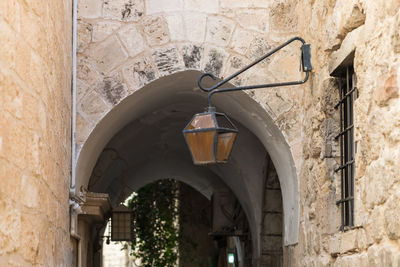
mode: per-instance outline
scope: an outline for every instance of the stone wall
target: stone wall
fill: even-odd
[[[72,5],[70,0],[27,1],[19,0],[0,0],[0,153],[0,248],[0,266],[70,266],[68,255],[70,242],[69,235],[69,214],[68,197],[70,178],[70,168],[71,52],[71,15]]]
[[[400,228],[398,211],[400,187],[398,182],[400,161],[399,152],[400,107],[399,94],[399,39],[400,2],[388,0],[369,1],[357,0],[338,1],[302,1],[296,7],[302,18],[300,24],[302,35],[313,44],[313,61],[315,68],[310,86],[305,89],[302,105],[302,150],[303,164],[300,177],[301,201],[300,239],[291,262],[299,266],[398,266],[400,262],[399,232]],[[339,207],[334,204],[340,198],[340,176],[334,172],[338,162],[338,151],[337,144],[333,137],[338,133],[338,111],[332,107],[338,102],[338,90],[336,82],[329,74],[336,62],[355,49],[354,68],[357,76],[358,98],[355,102],[354,112],[356,149],[355,192],[355,228],[344,232],[339,232],[340,222]]]

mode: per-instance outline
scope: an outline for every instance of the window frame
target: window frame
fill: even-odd
[[[353,66],[352,64],[344,67],[344,73],[339,78],[339,93],[340,99],[335,108],[339,108],[340,118],[340,131],[336,138],[340,144],[340,166],[335,170],[336,172],[340,171],[341,183],[341,199],[336,202],[336,204],[341,206],[341,225],[340,230],[345,231],[354,227],[354,188],[355,166],[355,154],[354,129],[354,101],[357,97],[357,81]]]

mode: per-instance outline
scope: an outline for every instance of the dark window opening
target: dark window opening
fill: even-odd
[[[354,226],[354,186],[355,164],[354,125],[354,120],[353,105],[354,101],[357,96],[356,77],[353,66],[346,66],[343,73],[339,78],[339,83],[340,99],[336,106],[339,110],[340,114],[340,132],[336,137],[340,144],[340,165],[335,171],[340,172],[341,184],[341,199],[337,203],[341,208],[341,230],[343,231]]]

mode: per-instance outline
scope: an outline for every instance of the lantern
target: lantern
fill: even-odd
[[[119,205],[119,206],[114,209],[113,209],[112,213],[111,222],[111,240],[114,241],[132,241],[134,237],[133,230],[133,213],[131,209],[122,204]]]
[[[224,113],[218,113],[214,107],[209,107],[207,111],[203,113],[196,114],[184,129],[183,133],[190,150],[194,164],[199,165],[221,163],[225,163],[228,161],[238,130],[230,120]]]

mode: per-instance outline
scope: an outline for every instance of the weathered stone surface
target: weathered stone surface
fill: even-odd
[[[257,36],[251,41],[250,46],[250,47],[247,53],[247,57],[251,59],[251,60],[255,60],[261,57],[271,50],[272,47],[269,41],[263,37],[259,36]],[[265,63],[270,61],[270,59],[267,59],[259,63],[263,65],[267,64]]]
[[[398,204],[400,201],[400,196],[398,192],[396,192],[396,194],[389,199],[384,213],[385,217],[385,223],[386,233],[390,239],[392,239],[396,240],[400,238],[400,215],[398,211]]]
[[[248,9],[244,10],[240,10],[237,14],[237,19],[240,26],[249,30],[253,30],[261,32],[265,32],[269,30],[269,14],[268,9]]]
[[[142,23],[147,40],[150,46],[161,45],[167,43],[169,40],[168,26],[167,23],[163,17],[159,16],[155,16],[153,17],[145,17],[142,21]]]
[[[144,38],[142,34],[135,24],[128,24],[128,25],[124,27],[118,31],[118,35],[121,40],[123,44],[126,48],[130,57],[132,57],[144,51],[145,47],[145,43]]]
[[[204,48],[197,45],[185,45],[180,49],[182,50],[183,58],[184,63],[186,68],[191,69],[200,69],[200,65],[203,54]]]
[[[394,98],[398,98],[400,93],[400,91],[398,79],[398,74],[400,69],[397,65],[391,69],[389,73],[386,73],[382,75],[379,79],[379,84],[374,93],[375,93],[375,98],[378,103],[378,105],[382,106],[386,106],[387,105],[389,100]]]
[[[289,1],[281,1],[277,2],[271,7],[269,16],[270,18],[270,24],[271,30],[276,31],[290,32],[294,32],[297,30],[298,22],[298,15],[296,11],[297,5],[293,2]]]
[[[94,61],[94,63],[98,70],[104,73],[108,72],[123,62],[128,56],[117,39],[117,38],[113,36],[105,41],[96,46],[95,48],[90,51],[90,56]]]
[[[77,77],[80,81],[85,82],[88,86],[93,85],[97,82],[100,77],[99,73],[95,70],[90,61],[86,58],[82,56],[78,58],[77,67]],[[79,95],[79,91],[78,89],[78,93]]]
[[[241,56],[234,55],[236,56],[231,56],[228,60],[227,66],[225,69],[224,77],[231,75],[244,67],[251,62],[246,58]],[[242,75],[240,75],[231,80],[231,82],[238,86],[242,84],[244,77],[243,73]]]
[[[205,38],[206,24],[206,16],[203,14],[194,13],[184,14],[184,21],[186,28],[186,36],[188,41],[195,42],[203,42]]]
[[[78,36],[77,49],[78,53],[82,52],[87,48],[90,43],[92,39],[92,36],[93,28],[92,24],[88,23],[81,21],[83,22],[78,23],[78,27],[77,32]]]
[[[184,40],[185,38],[185,29],[182,15],[179,15],[176,14],[172,15],[166,16],[166,20],[167,20],[170,37],[172,41],[179,40]]]
[[[187,11],[201,12],[208,13],[218,13],[219,9],[219,1],[211,0],[185,0],[184,3],[184,10]]]
[[[93,23],[92,41],[94,42],[98,42],[104,40],[120,27],[121,27],[121,23],[117,21],[110,21],[106,20],[108,21],[97,21],[94,25]]]
[[[204,69],[205,72],[209,72],[218,77],[221,74],[224,63],[227,58],[226,52],[224,50],[216,48],[207,48],[205,52],[205,58],[203,62],[205,62]]]
[[[264,220],[263,233],[266,234],[281,234],[282,232],[282,214],[275,214],[271,213],[269,214],[265,214],[264,216]]]
[[[157,1],[159,0],[147,0],[146,3],[146,14],[150,15],[152,14],[164,12],[169,12],[182,11],[184,6],[184,1],[182,0],[159,1]]]
[[[251,32],[238,27],[235,31],[233,35],[230,47],[235,51],[240,54],[244,55],[247,51],[253,38],[253,33]]]
[[[94,0],[83,0],[78,2],[78,15],[85,18],[96,18],[101,17],[102,11],[102,1]]]
[[[166,47],[158,49],[152,54],[153,59],[158,71],[161,76],[170,74],[183,69],[183,63],[178,51],[175,47],[171,46],[167,47]]]
[[[265,205],[264,207],[265,211],[281,212],[283,210],[282,208],[281,191],[279,190],[266,190],[265,197]]]
[[[149,57],[145,57],[128,63],[123,67],[123,75],[127,82],[130,88],[130,91],[134,91],[140,88],[144,85],[152,81],[158,77],[157,71],[153,65],[153,61]]]
[[[102,81],[95,86],[95,90],[100,93],[103,97],[105,99],[112,105],[116,105],[118,103],[127,95],[128,91],[127,87],[124,83],[121,76],[118,72],[114,72],[116,73],[113,73],[109,76],[105,76]]]
[[[143,16],[144,12],[144,0],[106,0],[103,4],[103,16],[106,18],[124,21],[137,21]]]
[[[106,102],[102,99],[98,93],[94,91],[92,91],[86,95],[82,100],[82,101],[79,105],[79,109],[81,113],[84,113],[84,116],[89,122],[94,123],[100,120],[106,113],[110,108],[109,107]]]
[[[207,22],[207,26],[206,41],[212,44],[218,45],[220,46],[224,46],[228,45],[233,29],[234,26],[233,21],[226,19],[222,17],[208,17]]]

